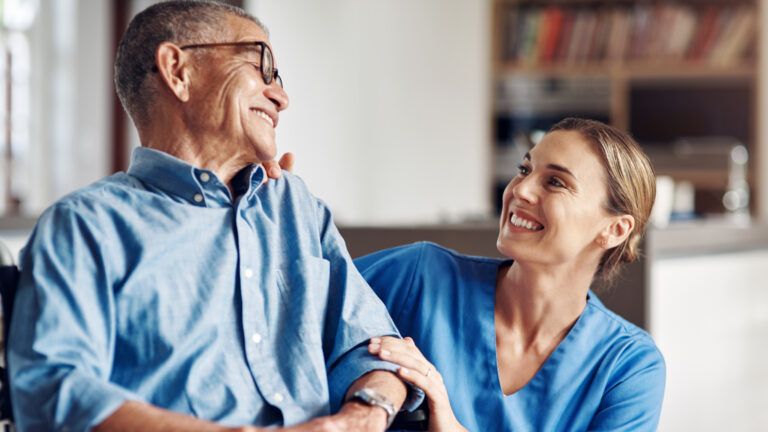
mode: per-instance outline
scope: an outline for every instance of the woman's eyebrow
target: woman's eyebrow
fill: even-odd
[[[549,164],[546,166],[550,169],[565,173],[576,179],[576,177],[570,170],[565,167],[561,165],[555,164]]]
[[[558,164],[551,163],[546,165],[547,168],[557,171],[562,172],[569,175],[575,179],[577,179],[577,177],[567,168],[563,166]],[[531,157],[529,152],[527,152],[524,156],[525,161],[526,160],[531,161]]]

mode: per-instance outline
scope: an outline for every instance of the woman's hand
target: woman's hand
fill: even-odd
[[[271,179],[276,180],[280,178],[283,171],[293,172],[295,158],[293,154],[287,151],[277,162],[273,159],[262,162],[263,168],[266,170],[267,176],[264,181]]]
[[[399,365],[398,375],[405,381],[411,383],[425,392],[430,413],[429,430],[435,432],[462,431],[466,430],[456,419],[451,407],[446,388],[441,375],[424,356],[416,346],[413,340],[409,337],[402,339],[386,336],[372,338],[369,343],[368,349],[370,353],[376,355],[382,359]]]

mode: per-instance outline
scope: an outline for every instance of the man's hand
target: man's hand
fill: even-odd
[[[387,426],[387,412],[382,408],[374,406],[369,406],[359,402],[352,401],[344,404],[341,410],[331,418],[345,431],[370,431],[383,432]]]
[[[386,412],[381,408],[370,406],[355,402],[348,402],[342,408],[339,413],[331,416],[323,417],[295,426],[283,429],[276,429],[279,431],[290,432],[383,432],[386,427]],[[254,432],[261,431],[260,429],[240,429],[241,432]]]
[[[168,411],[145,403],[130,401],[124,404],[96,428],[96,432],[125,431],[139,431],[143,432],[154,431],[173,432],[177,431],[218,432],[265,432],[269,431],[298,432],[345,432],[370,431],[383,432],[386,426],[386,415],[383,409],[352,402],[345,404],[341,411],[335,415],[317,418],[305,423],[287,428],[267,429],[252,426],[230,427],[225,427],[186,415]]]
[[[279,160],[277,163],[274,159],[267,161],[263,162],[262,164],[267,173],[267,177],[270,179],[278,179],[282,176],[282,171],[292,172],[294,165],[294,156],[291,152],[286,152]]]
[[[284,428],[270,428],[266,429],[249,426],[230,428],[225,429],[221,432],[346,432],[349,430],[340,428],[340,427],[332,416],[328,416],[326,417],[321,417],[295,426]]]

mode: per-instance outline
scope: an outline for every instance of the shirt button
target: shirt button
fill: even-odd
[[[273,395],[273,397],[275,402],[279,403],[283,401],[284,399],[283,395],[280,393],[278,392]]]
[[[202,182],[207,182],[210,180],[210,176],[208,173],[204,172],[200,174],[200,177],[199,177]]]
[[[262,337],[260,334],[256,333],[254,333],[251,338],[252,342],[256,344],[258,344],[262,341]]]
[[[202,202],[203,201],[203,197],[202,195],[198,193],[193,196],[194,201],[198,203]]]
[[[244,271],[244,276],[249,279],[249,278],[253,277],[253,273],[252,269],[248,268],[247,267]]]

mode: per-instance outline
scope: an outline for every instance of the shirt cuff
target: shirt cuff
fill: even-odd
[[[368,353],[366,342],[349,351],[333,365],[328,377],[330,394],[331,412],[337,412],[341,407],[343,399],[351,385],[366,373],[376,370],[382,370],[396,373],[399,368],[396,364],[379,359]],[[403,381],[408,391],[405,402],[400,410],[405,411],[412,411],[419,407],[425,398],[423,391],[409,383]]]
[[[127,401],[143,401],[141,397],[127,390],[96,377],[77,371],[73,371],[60,381],[60,386],[55,397],[59,402],[55,405],[51,405],[45,401],[46,397],[35,393],[33,389],[27,389],[23,384],[11,389],[16,396],[14,402],[14,414],[19,430],[91,430],[109,417]]]

